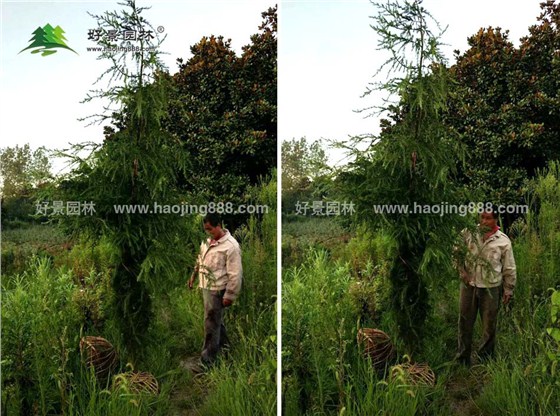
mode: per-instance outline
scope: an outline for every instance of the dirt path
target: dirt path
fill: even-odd
[[[473,365],[470,369],[464,368],[459,368],[450,378],[447,384],[447,391],[448,401],[451,405],[452,415],[459,416],[483,416],[482,412],[478,407],[475,401],[482,391],[487,377],[484,365]]]
[[[201,414],[198,410],[204,402],[204,394],[206,390],[205,375],[199,371],[199,364],[198,366],[199,355],[187,357],[180,363],[181,369],[185,372],[185,376],[179,384],[174,389],[171,395],[170,402],[171,400],[170,413],[171,416],[200,416]]]

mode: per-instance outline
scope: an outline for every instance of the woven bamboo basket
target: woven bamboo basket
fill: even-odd
[[[365,357],[369,357],[371,360],[374,368],[381,371],[385,369],[388,364],[395,359],[396,352],[390,337],[384,332],[380,330],[371,328],[360,328],[357,337],[359,343],[364,349],[363,353]]]
[[[435,374],[431,368],[426,364],[407,363],[403,364],[397,365],[391,368],[390,376],[392,380],[400,378],[404,383],[412,385],[433,387],[435,386],[436,378]]]
[[[87,367],[89,368],[93,367],[96,375],[100,380],[106,380],[109,375],[115,368],[118,361],[118,357],[116,351],[111,343],[102,337],[87,336],[80,339],[80,351],[86,362]]]
[[[122,389],[134,394],[140,394],[144,393],[156,395],[159,393],[159,385],[157,380],[151,373],[145,372],[127,372],[115,376],[114,385],[114,389]]]

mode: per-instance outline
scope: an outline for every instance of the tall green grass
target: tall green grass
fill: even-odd
[[[503,311],[500,325],[498,359],[487,364],[490,379],[477,403],[485,414],[495,414],[557,415],[560,408],[560,344],[547,334],[546,328],[551,326],[551,289],[560,289],[560,164],[552,163],[548,169],[541,172],[532,184],[528,200],[531,210],[527,216],[514,225],[512,234],[516,237],[513,244],[518,271],[518,284],[515,291],[514,306],[510,311]]]
[[[283,386],[284,410],[286,415],[448,415],[452,414],[557,416],[560,406],[560,343],[547,333],[547,328],[558,326],[552,320],[551,288],[560,289],[560,170],[556,164],[535,179],[530,197],[531,211],[526,218],[517,222],[510,231],[517,265],[518,281],[512,306],[500,309],[496,358],[466,370],[452,362],[457,346],[457,331],[459,280],[457,276],[437,276],[429,288],[433,307],[427,323],[428,338],[422,351],[412,359],[417,362],[427,362],[434,370],[438,379],[434,388],[420,388],[389,380],[373,370],[369,362],[362,357],[356,341],[356,332],[359,325],[378,327],[391,335],[396,333],[395,321],[383,300],[386,292],[386,261],[391,255],[392,244],[380,234],[374,236],[365,229],[355,233],[348,244],[331,253],[318,249],[307,250],[303,262],[283,270]],[[480,321],[475,327],[474,348],[480,337]],[[359,303],[372,305],[366,309],[357,307]],[[394,339],[398,351],[402,351],[399,340]]]
[[[348,263],[333,262],[324,250],[311,253],[304,265],[289,269],[285,274],[283,286],[283,390],[285,415],[328,415],[333,414],[360,415],[393,414],[397,415],[438,414],[437,410],[427,398],[441,393],[441,385],[429,390],[411,386],[407,386],[397,381],[388,381],[373,369],[370,362],[364,358],[356,339],[359,319],[349,287],[354,279]]]
[[[242,246],[244,274],[243,293],[225,315],[231,346],[209,373],[196,377],[182,365],[186,358],[199,355],[203,342],[203,316],[202,297],[198,290],[189,290],[186,285],[190,270],[161,282],[153,293],[152,301],[154,317],[142,349],[142,355],[132,362],[111,311],[112,295],[110,281],[116,260],[115,252],[103,239],[94,243],[83,241],[55,256],[36,256],[26,263],[25,272],[2,276],[2,414],[77,415],[144,415],[195,414],[268,415],[275,414],[276,404],[276,182],[272,180],[254,189],[255,198],[270,207],[269,213],[259,218],[253,218],[235,234]],[[133,370],[150,372],[157,378],[160,388],[159,395],[135,394],[125,389],[115,389],[112,382],[101,385],[85,366],[79,351],[79,339],[85,335],[101,336],[111,341],[120,355],[115,374]]]

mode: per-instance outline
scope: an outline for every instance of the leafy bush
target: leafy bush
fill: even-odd
[[[78,309],[72,301],[73,294],[76,289],[71,273],[58,273],[53,270],[49,259],[34,257],[28,271],[14,280],[14,286],[10,289],[2,291],[2,317],[3,401],[10,413],[19,408],[23,414],[31,414],[33,409],[40,409],[43,414],[64,412],[68,404],[67,390],[71,384],[78,357],[77,349],[80,331],[81,317]]]

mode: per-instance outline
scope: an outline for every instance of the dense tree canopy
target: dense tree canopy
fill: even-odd
[[[328,167],[328,162],[326,153],[321,142],[317,141],[308,142],[306,137],[298,138],[282,142],[281,150],[282,166],[282,211],[285,213],[293,213],[295,209],[297,202],[309,202],[322,200],[330,187],[332,181]]]
[[[546,166],[548,161],[560,158],[560,32],[560,4],[552,0],[541,4],[542,11],[537,24],[529,27],[529,35],[521,39],[520,47],[516,48],[508,38],[508,32],[497,28],[482,29],[468,39],[469,49],[463,53],[456,52],[456,63],[451,69],[455,82],[445,122],[459,134],[459,139],[467,145],[468,151],[466,168],[462,172],[464,182],[497,203],[519,203],[526,179],[534,176],[537,169]]]
[[[243,203],[248,186],[258,183],[259,177],[269,174],[276,165],[276,58],[277,52],[276,41],[277,21],[276,8],[272,8],[262,14],[264,20],[257,33],[251,37],[251,43],[243,47],[242,56],[237,56],[229,40],[216,36],[204,37],[191,48],[192,57],[185,62],[178,58],[179,71],[171,77],[172,85],[165,127],[173,136],[179,139],[183,147],[192,155],[192,172],[179,178],[182,188],[197,199],[205,201]]]
[[[0,158],[1,194],[3,198],[10,198],[23,196],[41,183],[51,178],[51,164],[46,153],[46,149],[42,147],[32,151],[28,143],[22,146],[8,147],[0,149]]]
[[[51,166],[46,149],[42,147],[32,151],[28,143],[22,146],[8,147],[0,149],[0,189],[2,217],[2,226],[16,225],[20,222],[30,222],[35,212],[35,200],[38,190],[52,179]]]
[[[537,18],[537,23],[529,28],[529,34],[521,39],[518,48],[510,41],[508,31],[493,27],[483,28],[468,39],[469,48],[462,53],[455,51],[455,62],[448,70],[452,80],[442,121],[460,145],[465,145],[466,159],[457,161],[458,174],[456,179],[470,189],[470,197],[476,202],[491,201],[497,204],[521,204],[530,179],[549,162],[560,158],[560,17],[560,5],[557,1],[549,0],[541,4],[542,14]],[[402,127],[405,122],[405,115],[410,109],[412,95],[406,93],[401,95],[399,102],[389,107],[387,118],[381,121],[382,137]],[[509,225],[516,215],[504,215],[505,226]]]

